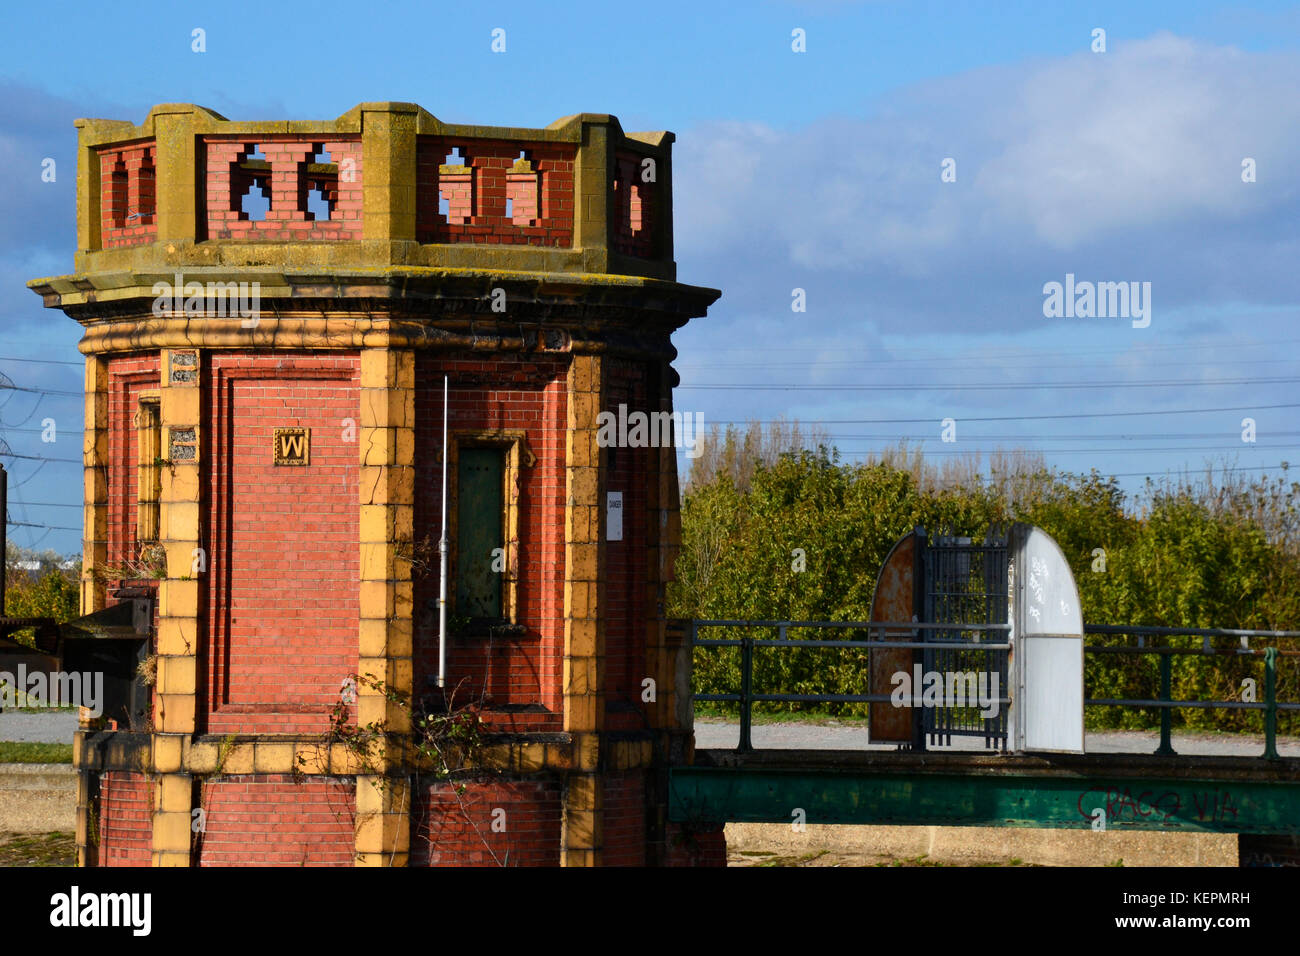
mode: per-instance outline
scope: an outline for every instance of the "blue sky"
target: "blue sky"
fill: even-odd
[[[79,551],[81,407],[81,381],[77,325],[24,289],[25,280],[72,271],[75,117],[141,120],[155,102],[197,102],[234,119],[330,119],[368,100],[413,100],[447,121],[538,127],[576,111],[613,112],[628,130],[674,130],[676,255],[681,280],[724,290],[709,316],[678,333],[679,406],[712,422],[786,416],[822,422],[848,458],[904,437],[938,457],[1003,446],[1039,449],[1060,469],[1116,474],[1130,491],[1143,480],[1225,459],[1254,470],[1300,460],[1299,408],[1300,383],[1300,12],[1294,4],[775,2],[754,3],[554,4],[32,4],[6,8],[0,39],[0,235],[0,372],[26,391],[0,390],[0,434],[11,456],[10,536],[20,544]],[[1152,283],[1150,325],[1138,329],[1126,318],[1045,318],[1042,286],[1070,274],[1079,281]],[[193,28],[206,30],[207,53],[191,52]],[[940,441],[943,418],[956,420],[956,443]],[[506,30],[506,53],[490,51],[494,27]],[[56,420],[57,442],[39,440],[44,418]],[[57,161],[56,182],[41,182],[43,158]],[[793,289],[805,290],[807,312],[791,312]],[[806,53],[791,51],[793,29],[806,31]],[[1256,420],[1256,441],[1241,441],[1244,417]],[[941,181],[943,159],[955,159],[956,182]],[[1242,183],[1241,162],[1255,160],[1256,182]],[[1091,50],[1096,27],[1106,29],[1106,53]]]

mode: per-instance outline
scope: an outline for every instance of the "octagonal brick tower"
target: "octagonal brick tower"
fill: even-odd
[[[193,104],[157,105],[142,123],[79,120],[76,272],[28,285],[83,326],[86,372],[83,614],[106,614],[131,601],[140,632],[136,709],[104,727],[84,721],[75,743],[82,865],[363,864],[657,864],[721,862],[721,833],[678,834],[666,819],[666,768],[692,759],[688,652],[663,609],[679,535],[675,450],[652,439],[609,448],[597,435],[601,411],[672,412],[672,331],[704,313],[720,292],[677,283],[672,250],[671,133],[624,133],[614,116],[580,113],[539,129],[450,125],[411,103],[363,103],[332,122],[233,122]],[[410,729],[410,710],[363,680],[353,696],[346,677],[369,674],[413,702],[436,696],[439,661],[438,548],[445,456],[451,530],[446,689],[479,710],[487,736],[464,793],[430,775],[399,736]],[[362,726],[378,721],[399,735],[375,763],[329,735],[337,705]],[[443,441],[443,376],[450,380],[447,448]]]

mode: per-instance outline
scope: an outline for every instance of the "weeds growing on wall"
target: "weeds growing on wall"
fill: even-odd
[[[394,690],[372,674],[351,674],[347,680],[356,692],[368,687],[404,713],[411,727],[410,734],[394,733],[383,719],[361,725],[354,721],[355,694],[342,694],[331,710],[329,728],[316,745],[314,759],[305,754],[298,754],[298,770],[313,763],[323,765],[328,759],[334,745],[341,745],[359,774],[386,776],[385,763],[388,757],[401,754],[404,747],[410,745],[415,764],[437,780],[445,780],[471,768],[482,745],[481,725],[476,701],[456,702],[456,690],[447,698],[444,706],[421,707],[408,695]]]

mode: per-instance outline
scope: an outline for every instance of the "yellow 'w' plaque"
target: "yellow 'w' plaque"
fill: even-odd
[[[298,427],[276,428],[274,432],[274,465],[304,466],[309,464],[310,456],[310,429]]]

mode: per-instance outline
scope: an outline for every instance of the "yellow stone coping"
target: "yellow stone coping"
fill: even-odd
[[[384,113],[414,117],[415,134],[465,139],[525,140],[580,143],[584,125],[608,125],[623,137],[650,147],[662,147],[675,141],[675,135],[668,131],[624,132],[617,118],[610,114],[582,112],[559,118],[544,128],[511,127],[445,123],[416,103],[396,101],[361,102],[333,120],[309,121],[296,120],[244,121],[231,120],[212,109],[189,103],[167,103],[154,105],[139,125],[127,121],[79,117],[73,124],[82,131],[82,146],[98,147],[151,138],[156,135],[157,117],[192,114],[195,133],[201,135],[362,135],[364,113]]]

